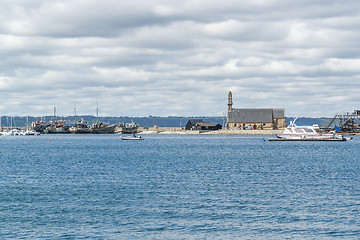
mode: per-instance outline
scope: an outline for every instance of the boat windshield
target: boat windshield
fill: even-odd
[[[294,129],[296,133],[303,133],[302,129]]]
[[[315,132],[311,129],[308,128],[304,130],[308,133],[312,133]]]

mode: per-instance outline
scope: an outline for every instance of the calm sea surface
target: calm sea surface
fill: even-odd
[[[120,141],[118,135],[43,135],[29,136],[0,137],[0,239],[213,239],[360,239],[360,137],[347,142],[265,142],[259,136],[165,135],[144,135],[145,141]]]

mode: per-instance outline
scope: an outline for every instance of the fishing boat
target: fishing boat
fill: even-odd
[[[335,131],[331,131],[327,133],[319,133],[319,128],[317,124],[310,126],[297,126],[295,123],[296,119],[295,117],[294,121],[291,121],[289,126],[286,128],[282,134],[275,134],[276,138],[270,138],[267,140],[272,141],[345,141],[353,139],[351,138],[345,137],[342,135],[336,135]]]
[[[140,136],[136,136],[134,133],[132,136],[121,136],[120,139],[123,140],[144,140],[144,138]]]
[[[89,127],[87,122],[83,120],[80,121],[76,123],[75,124],[75,125],[69,128],[69,131],[74,134],[76,133],[77,134],[88,134],[92,132],[90,131],[92,131],[90,127]]]
[[[138,128],[139,126],[139,124],[132,122],[130,123],[123,124],[125,123],[123,123],[119,124],[119,126],[116,131],[116,132],[124,134],[128,134],[137,133]]]
[[[48,124],[44,121],[42,120],[40,121],[32,122],[31,127],[32,125],[32,130],[40,133],[44,133],[45,129],[52,124]]]
[[[117,124],[112,124],[112,125],[105,123],[98,122],[91,125],[90,130],[91,128],[91,133],[96,134],[110,134],[114,133],[116,128]]]
[[[43,131],[43,133],[48,134],[61,134],[70,133],[69,128],[71,127],[66,125],[65,121],[61,120],[59,121],[55,121],[50,123]]]

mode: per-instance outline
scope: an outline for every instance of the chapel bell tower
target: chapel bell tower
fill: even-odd
[[[232,95],[231,91],[229,91],[228,96],[228,105],[227,103],[228,107],[228,111],[231,111],[232,109],[232,103],[233,105],[232,99]]]

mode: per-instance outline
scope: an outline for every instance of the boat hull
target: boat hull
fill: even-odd
[[[351,140],[351,138],[335,138],[331,139],[311,138],[306,138],[302,139],[298,138],[293,138],[289,139],[283,138],[269,138],[268,141],[322,141],[339,142],[343,142],[349,140]]]
[[[121,140],[144,140],[144,138],[140,137],[124,136],[126,137],[120,137]]]
[[[345,141],[350,140],[353,138],[351,137],[345,137],[341,135],[327,134],[318,135],[310,136],[297,136],[283,135],[279,134],[281,135],[276,135],[276,138],[271,138],[267,140],[272,141]]]
[[[276,134],[276,138],[283,139],[332,139],[337,138],[334,133],[329,133],[327,134]]]
[[[353,139],[351,138],[347,138],[342,135],[336,135],[334,131],[333,131],[326,133],[322,133],[322,134],[317,131],[319,128],[317,124],[316,125],[308,126],[298,126],[295,124],[296,118],[284,131],[282,134],[275,134],[276,138],[271,138],[267,140],[272,141],[345,141]]]
[[[90,134],[91,132],[91,130],[89,129],[84,129],[78,128],[76,129],[70,129],[70,133],[77,134]]]
[[[115,133],[116,125],[117,124],[115,124],[110,126],[106,126],[92,127],[91,129],[91,133],[96,134],[111,134]]]

